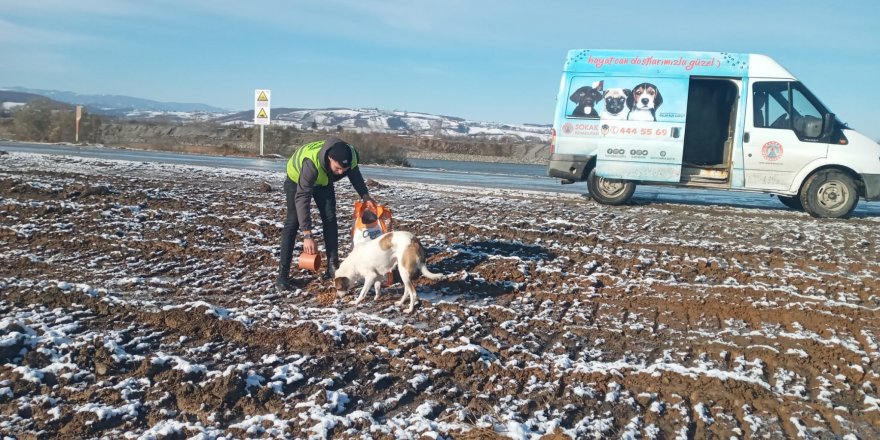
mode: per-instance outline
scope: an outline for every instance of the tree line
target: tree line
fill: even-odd
[[[45,98],[40,98],[32,101],[25,105],[7,112],[11,113],[11,130],[16,139],[25,141],[44,142],[74,142],[76,138],[75,115],[75,108],[60,105],[56,102]],[[101,116],[90,114],[84,110],[81,115],[79,137],[80,142],[100,143],[100,132],[103,121]]]

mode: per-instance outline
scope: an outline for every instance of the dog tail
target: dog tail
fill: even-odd
[[[429,279],[436,280],[442,279],[445,278],[445,275],[437,273],[430,272],[424,264],[423,263],[420,269],[422,277],[423,276]]]
[[[445,278],[445,275],[431,272],[427,268],[425,263],[426,259],[426,256],[424,247],[417,238],[414,238],[414,243],[418,249],[418,253],[419,257],[418,262],[421,275],[429,279],[436,280]]]

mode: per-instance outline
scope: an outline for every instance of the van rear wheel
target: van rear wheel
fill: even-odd
[[[858,201],[859,196],[853,178],[847,174],[838,170],[826,169],[818,172],[807,179],[801,191],[800,200],[806,211],[813,217],[832,218],[848,218],[852,213]]]
[[[777,195],[778,200],[789,208],[794,210],[801,211],[805,210],[801,201],[800,196],[793,196]]]
[[[588,174],[587,183],[589,193],[595,200],[602,204],[611,205],[620,205],[626,203],[631,197],[635,190],[636,184],[631,181],[616,179],[609,179],[598,176],[594,167]]]

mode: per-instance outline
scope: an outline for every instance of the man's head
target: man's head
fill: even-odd
[[[327,151],[327,155],[331,173],[335,175],[342,175],[351,168],[352,162],[352,150],[350,146],[344,142],[339,141]]]

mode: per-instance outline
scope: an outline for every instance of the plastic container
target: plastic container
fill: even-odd
[[[320,253],[313,254],[301,253],[298,260],[298,264],[299,268],[307,270],[318,271],[321,266],[321,258]]]

